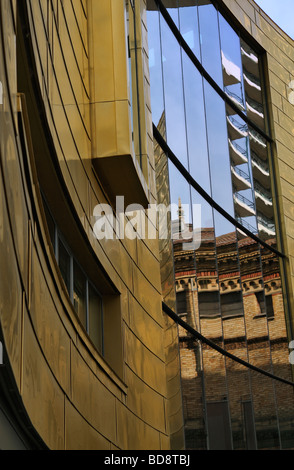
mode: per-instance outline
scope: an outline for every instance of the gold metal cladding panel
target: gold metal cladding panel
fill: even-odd
[[[148,227],[149,222],[150,224],[151,230],[156,230],[156,238],[154,239],[151,237],[146,236],[146,237],[142,242],[144,246],[144,248],[140,248],[144,253],[145,249],[149,250],[156,259],[158,261],[160,261],[159,247],[158,236],[158,229],[156,225],[155,227],[154,221],[152,216],[151,218],[147,211],[147,213],[143,215],[145,222],[145,227]],[[137,244],[139,245],[141,242],[141,240],[138,240]],[[156,276],[157,278],[157,273]],[[139,251],[139,247],[138,250]]]
[[[94,234],[94,229],[96,220],[93,215],[95,207],[99,204],[108,204],[108,202],[101,191],[94,191],[90,184],[89,191],[90,208],[89,215],[89,221],[87,221],[88,236],[99,259],[101,259],[101,249],[105,253],[107,253],[107,270],[113,279],[115,275],[115,283],[120,292],[122,288],[120,283],[124,283],[129,289],[132,289],[133,283],[133,261],[136,261],[137,257],[136,241],[129,240],[126,238],[122,240],[111,239],[107,240],[100,240],[98,241]],[[118,275],[121,279],[120,281]]]
[[[5,21],[2,20],[2,30],[3,38],[5,38],[5,47],[3,51],[3,58],[5,66],[7,73],[7,99],[9,95],[12,102],[12,108],[15,114],[17,109],[16,100],[17,82],[17,78],[15,64],[16,59],[15,38],[15,34],[14,17],[13,12],[12,5],[10,0],[3,0],[0,5],[2,17]],[[16,116],[14,113],[14,117]]]
[[[146,386],[146,385],[131,369],[127,368],[126,371],[126,378],[129,388],[127,400],[127,404],[133,411],[136,416],[141,419],[147,424],[155,428],[163,433],[167,433],[165,417],[162,412],[164,408],[165,397],[157,393],[151,388]]]
[[[157,291],[161,293],[161,283],[160,272],[158,269],[158,260],[144,243],[138,241],[137,245],[138,257],[138,265],[146,277],[154,287]],[[158,246],[158,241],[157,244]]]
[[[126,336],[124,366],[130,385],[144,387],[142,399],[138,401],[134,395],[130,395],[127,409],[123,403],[127,398],[126,389],[117,385],[119,379],[111,381],[109,377],[116,375],[109,369],[104,373],[85,335],[74,319],[70,325],[68,305],[61,305],[60,285],[49,270],[42,253],[39,240],[35,232],[32,242],[30,312],[24,302],[23,364],[21,390],[23,400],[33,424],[46,442],[52,448],[107,448],[111,445],[124,448],[148,448],[159,449],[162,442],[166,442],[164,403],[166,399],[166,366],[164,358],[163,343],[152,344],[149,332],[143,330],[143,307],[149,314],[148,321],[155,336],[161,336],[163,322],[158,281],[152,271],[159,269],[156,259],[146,246],[140,246],[140,242],[115,242],[100,244],[96,241],[86,219],[89,215],[89,188],[98,192],[98,182],[83,169],[80,154],[83,144],[78,151],[71,134],[77,118],[75,113],[70,126],[66,119],[65,110],[57,93],[57,82],[55,82],[56,101],[52,121],[49,116],[51,103],[45,85],[43,89],[51,130],[58,123],[58,133],[53,136],[66,183],[80,218],[84,223],[90,240],[106,269],[122,292],[123,318],[131,322],[140,340],[133,333],[126,324],[124,328]],[[48,53],[48,44],[44,47],[44,27],[38,2],[28,2],[36,18],[33,22],[40,37],[33,38],[36,59],[40,51],[42,61],[36,63],[40,75],[46,72],[50,78],[51,86],[55,79],[53,72],[44,67],[43,60],[47,63]],[[28,218],[24,202],[24,192],[9,195],[9,205],[23,221],[19,232],[28,233]],[[14,312],[14,333],[20,327],[22,292],[16,274],[11,273],[11,283],[15,274],[15,291],[21,291]],[[138,315],[142,317],[140,325],[135,324],[136,308],[130,313],[127,299],[134,294],[141,306]],[[20,341],[13,344],[15,351],[11,351],[11,358],[19,369],[21,336],[18,332]],[[22,253],[28,255],[28,241],[15,237],[20,259]],[[15,181],[13,172],[4,170],[8,189],[11,181]],[[12,156],[17,166],[22,157],[21,152],[18,156],[15,148]],[[148,259],[143,274],[140,267],[147,255]],[[151,405],[145,409],[143,395]],[[58,145],[58,137],[62,138],[62,149]],[[6,307],[12,299],[4,297]],[[69,362],[69,351],[71,343],[71,370]],[[128,426],[126,437],[120,434]],[[106,411],[112,419],[104,419]],[[28,258],[23,265],[30,266]],[[20,249],[24,241],[27,248]],[[11,337],[11,332],[7,332],[7,338]],[[74,429],[74,425],[79,426],[79,430]],[[119,269],[117,266],[119,253]]]
[[[0,171],[0,267],[0,315],[1,325],[5,341],[5,347],[10,360],[11,365],[15,375],[16,382],[20,387],[21,357],[21,341],[22,301],[22,289],[12,240],[3,187],[2,175]]]
[[[25,205],[23,199],[23,189],[18,160],[17,159],[17,149],[14,137],[15,132],[17,132],[17,120],[16,116],[17,110],[16,93],[17,89],[16,84],[16,66],[15,33],[13,11],[10,1],[6,0],[0,3],[2,18],[6,18],[3,25],[3,33],[6,41],[3,56],[1,52],[0,65],[0,76],[2,92],[2,102],[0,105],[0,125],[2,136],[0,143],[3,169],[3,175],[9,210],[12,214],[11,221],[13,236],[16,241],[16,247],[18,254],[18,260],[24,285],[27,286],[27,278],[28,260],[27,256],[28,242],[28,219],[25,212]],[[7,81],[4,70],[6,69]],[[11,100],[12,110],[10,107],[10,99]],[[14,119],[10,119],[11,115]]]
[[[129,88],[128,71],[128,57],[125,14],[125,2],[115,2],[115,0],[103,0],[98,3],[94,1],[89,2],[92,14],[89,23],[89,37],[91,38],[92,48],[90,52],[91,69],[91,84],[92,121],[95,132],[92,151],[94,167],[112,201],[116,195],[124,195],[126,200],[126,206],[135,201],[147,208],[149,193],[147,175],[144,176],[134,152],[132,139],[131,96]],[[138,138],[138,131],[134,127],[135,134]],[[134,114],[134,124],[136,119]]]
[[[23,351],[22,384],[22,398],[28,414],[33,425],[45,441],[49,448],[58,450],[64,448],[64,395],[48,366],[40,348],[38,343],[29,318],[28,312],[25,309],[24,316]]]
[[[105,240],[96,240],[94,234],[95,220],[93,216],[91,217],[91,224],[87,222],[89,238],[96,253],[99,259],[102,259],[101,253],[107,254],[107,260],[105,260],[105,266],[112,279],[114,280],[120,292],[126,287],[131,290],[133,289],[133,268],[134,262],[137,258],[136,246],[136,242],[131,240],[116,240],[114,235],[114,239]],[[107,203],[107,201],[96,198],[96,195],[90,187],[90,214],[93,214],[96,205]]]
[[[117,421],[115,405],[116,398],[109,391],[100,381],[98,377],[90,370],[88,365],[73,345],[71,355],[71,375],[73,403],[78,411],[91,426],[102,433],[108,440],[114,443],[116,442],[116,425]]]
[[[158,264],[159,251],[157,238],[153,240],[146,237],[143,241],[138,239],[132,240],[126,237],[118,242],[115,240],[103,240],[99,241],[105,251],[109,259],[127,286],[132,290],[133,282],[132,267],[129,265],[131,260],[136,263],[145,274],[152,284],[158,289],[158,283],[159,275]],[[93,231],[96,219],[93,216],[95,207],[99,204],[109,204],[104,194],[100,188],[93,189],[91,183],[89,186],[89,196],[90,206],[89,211],[90,231]],[[148,228],[148,215],[144,213],[145,227]],[[124,223],[126,224],[130,221],[124,216]],[[126,258],[130,258],[129,262]]]
[[[118,444],[120,448],[131,450],[146,450],[146,446],[145,443],[148,443],[148,450],[159,450],[161,445],[160,439],[161,433],[149,426],[133,414],[128,412],[126,408],[121,403],[117,402],[118,428],[117,427],[118,435]]]
[[[162,361],[149,350],[147,348],[127,327],[126,329],[126,343],[128,346],[125,351],[126,356],[125,360],[128,367],[146,383],[150,387],[157,391],[161,396],[166,396],[166,381],[162,379],[165,378],[165,362]]]
[[[22,300],[23,295],[22,286],[27,287],[28,273],[28,260],[27,256],[28,246],[28,218],[24,210],[22,186],[16,155],[16,147],[14,139],[14,134],[17,128],[16,113],[17,109],[16,98],[15,41],[15,30],[12,6],[8,0],[0,3],[2,19],[5,18],[5,24],[1,26],[7,42],[7,46],[4,52],[0,41],[0,77],[1,87],[0,116],[0,157],[1,161],[0,180],[0,282],[0,319],[4,337],[5,348],[10,357],[10,364],[15,375],[16,383],[20,386],[21,356],[21,334]],[[13,237],[11,230],[14,230]],[[13,242],[14,237],[15,247]]]
[[[55,290],[50,282],[50,276],[45,262],[43,258],[41,247],[37,240],[38,247],[32,242],[31,282],[30,289],[31,289],[30,302],[30,315],[35,332],[43,352],[54,374],[63,390],[70,396],[70,338],[60,317],[63,311],[63,307],[59,299],[55,294]]]
[[[52,67],[52,79],[56,81],[62,104],[65,109],[69,129],[72,129],[72,139],[77,147],[77,151],[82,157],[87,155],[84,148],[86,139],[89,139],[90,132],[89,127],[89,104],[88,99],[82,86],[82,81],[76,66],[75,58],[68,53],[67,54],[67,61],[64,63],[64,53],[59,40],[54,49],[54,66],[50,60],[49,65],[49,71]],[[62,45],[66,48],[67,45],[64,39]],[[53,111],[58,112],[58,108],[53,108]],[[70,50],[68,46],[66,50]]]
[[[162,361],[165,359],[164,355],[164,351],[162,345],[164,342],[164,332],[163,327],[154,320],[142,307],[134,296],[130,294],[129,303],[129,319],[128,324],[130,329],[132,330],[136,337],[146,345],[146,347],[153,351],[155,355],[159,357]]]
[[[65,402],[65,449],[68,450],[110,450],[111,444],[108,440],[89,425],[89,424],[72,404],[67,399]]]
[[[133,292],[135,297],[144,309],[149,312],[150,316],[161,325],[163,325],[162,301],[161,297],[148,280],[142,273],[139,269],[136,268],[134,278],[134,288]]]
[[[71,49],[70,53],[75,62],[75,67],[77,67],[77,72],[83,80],[76,81],[76,87],[73,88],[78,92],[83,87],[89,96],[89,84],[88,61],[88,46],[87,23],[86,18],[82,10],[81,2],[63,2],[59,7],[58,14],[55,9],[55,15],[59,14],[58,19],[60,22],[60,16],[65,23],[65,28],[61,27],[58,28],[61,33],[63,32],[62,38],[63,38],[68,42],[64,43],[61,38],[61,43],[65,46],[65,44]],[[84,94],[80,94],[80,98],[84,98]],[[67,51],[67,47],[63,48]]]
[[[7,198],[13,237],[16,243],[17,256],[24,286],[28,287],[28,217],[24,197],[23,187],[18,158],[18,150],[14,138],[14,129],[11,122],[1,119],[1,124],[2,136],[0,144],[3,168],[3,177],[5,182],[5,186]]]
[[[124,14],[124,2],[116,2],[112,0],[102,0],[98,3],[94,0],[90,1],[92,16],[89,25],[93,39],[93,60],[95,68],[95,73],[97,68],[97,75],[95,78],[94,92],[95,102],[122,100],[128,101],[129,97],[127,77],[127,57]]]
[[[89,152],[89,100],[82,85],[82,80],[77,68],[77,64],[71,52],[72,48],[67,46],[67,42],[63,38],[64,48],[62,48],[62,44],[56,29],[51,10],[49,10],[52,18],[53,29],[47,40],[46,31],[44,26],[46,19],[43,18],[44,10],[40,10],[37,2],[28,2],[28,10],[32,12],[31,27],[35,29],[35,35],[31,34],[35,50],[36,64],[39,71],[39,79],[43,90],[44,100],[49,99],[50,105],[49,112],[52,112],[53,120],[51,128],[53,135],[56,131],[62,145],[63,154],[70,158],[76,158],[76,155],[84,159],[88,158]],[[54,44],[54,48],[50,42],[50,38]],[[58,122],[63,116],[63,122]],[[59,31],[64,31],[65,26]],[[62,115],[61,107],[64,110]]]
[[[36,29],[36,49],[40,51],[40,65],[44,73],[45,86],[44,93],[51,94],[49,77],[51,73],[52,79],[57,81],[62,99],[64,105],[74,105],[79,111],[82,125],[89,134],[89,117],[85,111],[84,105],[88,104],[89,98],[88,83],[85,83],[85,79],[88,79],[87,57],[85,53],[77,57],[77,51],[84,51],[82,44],[75,50],[73,40],[70,34],[70,27],[68,23],[77,22],[70,18],[66,18],[63,13],[65,9],[60,5],[59,12],[52,10],[51,7],[47,8],[47,1],[38,7],[37,2],[30,2],[34,19],[39,18],[42,26]],[[43,60],[45,55],[47,56],[47,61],[45,65]],[[73,11],[71,7],[68,11]]]

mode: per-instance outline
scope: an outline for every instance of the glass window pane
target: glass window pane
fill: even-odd
[[[191,0],[187,6],[179,6],[180,27],[180,31],[184,39],[197,58],[200,58],[200,51],[199,28],[198,15],[197,0]]]
[[[55,230],[56,228],[55,223],[50,211],[49,210],[47,204],[43,201],[44,202],[43,205],[45,213],[50,239],[54,249],[55,251]]]
[[[82,324],[86,329],[87,321],[87,315],[86,292],[86,278],[84,274],[75,261],[74,264],[74,270],[73,274],[74,278],[73,294],[73,298],[74,308]]]
[[[208,430],[209,450],[233,450],[230,429],[230,420],[229,409],[227,401],[217,402],[207,403],[207,412]]]
[[[58,247],[58,257],[59,267],[64,281],[69,294],[70,294],[71,288],[71,278],[70,274],[71,270],[71,258],[69,253],[60,239],[59,238]]]
[[[241,39],[241,49],[243,68],[244,85],[245,93],[247,115],[253,122],[263,130],[265,129],[265,119],[260,73],[260,61],[258,56],[252,48]]]
[[[102,304],[102,300],[100,296],[96,290],[89,283],[89,336],[99,352],[103,354],[103,321]]]
[[[152,118],[154,122],[157,126],[164,115],[163,77],[162,76],[161,45],[160,34],[160,29],[159,14],[154,5],[151,9],[147,11],[148,38],[149,52],[149,60],[150,82],[151,96]]]
[[[241,55],[240,38],[223,17],[220,13],[219,15],[220,32],[221,42],[221,51],[224,85],[224,89],[230,98],[239,106],[242,111],[245,111],[244,100],[244,95],[242,73],[242,64]]]
[[[169,163],[169,177],[164,173],[165,183],[169,179],[171,202],[175,204],[172,214],[174,269],[178,312],[189,324],[229,352],[255,366],[291,380],[291,370],[288,359],[287,333],[279,259],[225,219],[195,192],[174,167]],[[277,248],[276,231],[274,221],[274,198],[271,192],[270,164],[267,141],[237,114],[203,78],[174,39],[163,18],[159,14],[163,46],[161,59],[164,76],[164,88],[161,81],[161,70],[158,68],[158,87],[154,77],[153,88],[165,93],[166,114],[161,100],[154,104],[162,136],[167,129],[168,144],[186,167],[194,178],[218,204],[247,229]],[[210,446],[240,449],[277,447],[291,447],[293,439],[293,423],[283,404],[287,398],[285,391],[279,384],[251,371],[202,344],[191,344],[188,348],[195,358],[193,384],[195,397],[183,379],[183,397],[185,405],[186,437],[190,448],[204,448],[202,413],[206,409]],[[186,41],[197,57],[201,48],[203,66],[240,110],[261,128],[265,130],[259,57],[238,35],[209,1],[192,1],[180,3],[176,0],[165,0],[165,4]],[[190,235],[200,227],[194,221],[193,203],[202,205],[200,230],[202,243],[196,249],[191,243],[187,250],[181,237],[182,221],[189,227]],[[185,332],[180,329],[182,345],[187,340]],[[187,349],[181,351],[181,358],[186,359]],[[200,398],[203,409],[196,409]],[[162,193],[168,184],[160,186]],[[218,427],[220,435],[213,435]]]
[[[164,83],[165,103],[166,130],[167,140],[169,146],[177,156],[184,166],[188,167],[186,132],[183,87],[182,60],[181,48],[169,28],[166,22],[162,20],[161,24],[162,44],[162,56]]]
[[[202,64],[211,77],[223,88],[222,66],[221,61],[221,56],[219,34],[218,16],[215,7],[208,1],[203,2],[199,0],[199,5],[198,9],[199,13],[200,33]]]
[[[179,26],[178,7],[179,0],[162,0],[162,2],[164,6],[167,10],[172,19],[178,28]]]
[[[231,215],[234,215],[231,169],[229,150],[226,116],[226,110],[224,102],[209,84],[205,80],[204,84],[207,127],[209,154],[211,175],[212,191],[212,197],[219,205]]]
[[[210,183],[210,173],[208,157],[208,151],[206,131],[206,125],[204,105],[203,84],[203,80],[200,74],[186,54],[183,53],[184,94],[185,100],[186,126],[189,161],[189,170],[194,179],[201,185],[204,190],[210,194],[211,190]]]

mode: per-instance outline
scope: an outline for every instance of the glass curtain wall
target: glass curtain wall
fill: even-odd
[[[265,371],[292,381],[280,269],[281,260],[272,248],[277,249],[276,231],[269,159],[270,139],[266,134],[266,117],[264,109],[260,57],[231,26],[214,4],[208,0],[147,0],[147,9],[151,100],[154,125],[183,166],[207,194],[205,198],[187,180],[170,160],[168,164],[169,196],[173,209],[171,215],[171,235],[173,242],[174,272],[178,315],[204,336],[233,355]],[[292,388],[249,369],[224,356],[193,338],[180,328],[180,350],[182,365],[182,381],[186,436],[186,448],[191,449],[277,449],[294,447],[294,400]],[[175,27],[197,60],[193,62],[174,34]],[[201,243],[195,243],[195,233],[201,234]],[[209,197],[224,210],[219,212]],[[201,65],[212,80],[208,80]],[[163,15],[165,8],[170,17]]]

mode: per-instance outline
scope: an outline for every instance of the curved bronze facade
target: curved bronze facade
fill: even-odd
[[[10,413],[16,441],[21,440],[27,448],[74,449],[169,449],[172,435],[176,446],[183,447],[181,412],[179,399],[179,419],[166,417],[170,399],[180,393],[179,362],[176,355],[170,367],[168,359],[174,347],[165,334],[166,327],[162,312],[159,252],[156,240],[99,240],[94,235],[94,208],[101,203],[113,204],[113,195],[124,196],[126,203],[146,204],[156,200],[151,121],[143,78],[146,38],[140,33],[146,25],[137,28],[138,37],[134,38],[134,19],[130,11],[130,52],[136,51],[138,79],[131,106],[140,108],[137,121],[131,117],[127,37],[127,1],[19,2],[6,0],[1,3],[1,83],[3,92],[1,106],[1,338],[4,349],[3,377],[9,370],[12,378],[7,384],[12,403],[4,412]],[[103,354],[96,348],[89,323],[85,324],[79,314],[83,306],[80,278],[99,291],[103,304]],[[71,257],[85,275],[78,278],[73,268],[73,298],[66,282],[66,257],[61,250],[61,240]],[[49,209],[58,231],[59,250],[57,259],[51,236],[51,218],[46,216]],[[173,379],[172,394],[167,392],[168,381]],[[138,122],[140,122],[140,150],[138,146]],[[140,7],[138,3],[137,21],[140,26]],[[24,417],[18,415],[21,403]],[[15,424],[22,421],[21,432]]]
[[[254,62],[247,74],[247,117],[272,138],[270,159],[254,160],[252,175],[244,172],[244,155],[236,145],[242,130],[234,125],[232,108],[227,105],[226,124],[232,146],[227,150],[235,164],[230,171],[235,190],[231,208],[238,208],[238,221],[252,228],[250,204],[236,195],[247,190],[254,177],[259,216],[255,229],[263,239],[287,256],[281,264],[278,258],[232,230],[224,240],[209,220],[217,215],[208,204],[204,204],[203,242],[199,250],[182,251],[181,236],[172,243],[171,235],[176,225],[176,216],[168,223],[169,238],[159,239],[156,226],[156,237],[122,237],[117,224],[110,239],[96,237],[97,208],[111,208],[116,218],[132,231],[130,204],[141,205],[145,226],[155,223],[147,211],[150,204],[174,202],[175,194],[168,158],[153,139],[152,121],[172,145],[168,106],[163,110],[152,83],[157,46],[167,47],[159,61],[172,82],[178,70],[168,68],[175,52],[151,22],[159,2],[142,0],[1,0],[0,11],[0,341],[4,364],[0,366],[0,445],[2,449],[159,450],[207,447],[207,417],[203,416],[204,402],[210,396],[210,418],[229,391],[231,399],[224,421],[233,434],[224,445],[239,448],[247,445],[239,422],[247,418],[248,437],[256,424],[260,447],[279,447],[282,441],[292,448],[287,418],[292,419],[291,391],[285,395],[283,388],[270,392],[267,380],[262,391],[268,396],[258,397],[259,374],[248,380],[248,371],[242,369],[235,382],[235,365],[213,351],[194,344],[191,338],[162,312],[162,300],[203,333],[258,366],[273,367],[274,374],[292,379],[288,356],[288,344],[293,338],[293,208],[293,105],[289,97],[294,71],[294,43],[251,1],[218,1],[220,12],[244,42],[256,50],[263,63],[262,90],[254,79]],[[181,9],[215,7],[208,1],[166,0],[162,3],[172,15]],[[229,71],[231,62],[226,55],[221,58],[229,99],[233,98],[231,87],[239,83]],[[234,296],[233,307],[244,310],[232,322],[223,320],[224,311],[230,318],[232,304],[220,301],[228,287]],[[181,152],[181,131],[185,132],[179,108],[174,129],[175,153]],[[194,92],[194,70],[187,61],[184,89]],[[267,428],[265,410],[274,410],[279,429]],[[272,197],[257,191],[271,173]],[[209,69],[212,40],[204,68],[218,84],[216,69]],[[265,105],[269,126],[263,122],[261,109],[251,104],[259,100]],[[258,307],[258,333],[247,315]],[[165,82],[165,99],[178,104],[179,88],[170,96]],[[268,297],[273,296],[271,318],[262,311]],[[188,23],[182,32],[190,48],[194,47]],[[267,236],[275,217],[278,240]],[[201,155],[200,145],[190,133],[190,143],[197,154]],[[243,47],[243,64],[252,60],[251,51]],[[252,420],[251,399],[254,387],[256,421]],[[213,364],[203,382],[204,363]],[[240,410],[237,383],[244,392]],[[259,149],[252,132],[251,151]],[[123,205],[118,207],[118,196],[123,197]],[[179,177],[176,189],[184,187]]]

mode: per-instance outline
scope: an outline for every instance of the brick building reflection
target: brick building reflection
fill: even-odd
[[[178,230],[179,222],[173,220],[175,279],[178,314],[195,329],[214,342],[236,356],[262,369],[291,381],[291,375],[279,261],[273,253],[238,231],[215,237],[214,228],[202,228],[202,244],[198,250],[183,250],[183,241]],[[293,447],[293,391],[283,384],[275,383],[269,379],[223,357],[217,352],[194,340],[184,329],[180,328],[179,332],[187,448],[206,448],[207,442],[210,448],[232,448],[236,449],[279,448],[281,440],[285,448]],[[267,240],[269,245],[275,245],[276,239]]]

